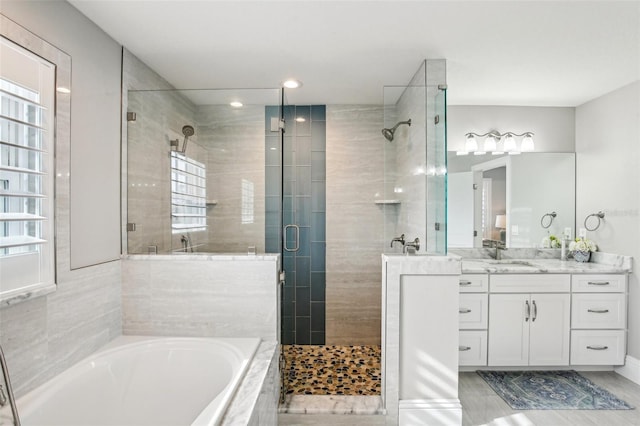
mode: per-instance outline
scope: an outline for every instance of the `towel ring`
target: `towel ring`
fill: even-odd
[[[605,217],[605,213],[602,211],[597,212],[599,213],[594,213],[587,216],[584,221],[584,227],[589,231],[593,231],[597,230],[600,226],[601,224],[601,220]],[[588,219],[591,217],[596,217],[598,221],[595,227],[591,228],[587,225]]]
[[[542,228],[546,229],[550,227],[554,219],[557,215],[557,214],[554,210],[553,212],[544,214],[541,219],[540,221]],[[545,225],[545,218],[549,217],[548,222],[549,223]]]

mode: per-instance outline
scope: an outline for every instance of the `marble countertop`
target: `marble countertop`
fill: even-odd
[[[585,263],[577,262],[573,259],[565,261],[557,259],[507,259],[499,261],[491,259],[462,259],[462,273],[499,273],[503,274],[524,273],[563,273],[568,274],[591,273],[628,273],[630,268],[622,266],[589,262]]]
[[[175,252],[170,254],[132,254],[122,255],[121,258],[127,260],[187,260],[210,261],[227,261],[231,260],[236,261],[271,261],[278,260],[280,255],[278,254],[261,254],[253,255],[238,253],[222,253],[190,252],[186,253],[182,252]]]

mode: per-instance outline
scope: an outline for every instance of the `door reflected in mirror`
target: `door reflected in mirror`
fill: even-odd
[[[560,238],[568,227],[575,236],[575,153],[525,153],[518,155],[506,155],[495,158],[484,156],[459,156],[449,151],[448,156],[447,239],[449,248],[496,247],[528,248],[545,247],[552,235]]]

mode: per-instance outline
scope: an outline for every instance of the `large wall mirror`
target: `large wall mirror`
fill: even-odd
[[[503,155],[498,157],[466,155],[461,157],[454,152],[448,152],[448,196],[447,239],[449,248],[472,248],[501,246],[516,248],[545,247],[550,236],[561,237],[568,227],[575,236],[575,153],[524,153],[517,155]]]

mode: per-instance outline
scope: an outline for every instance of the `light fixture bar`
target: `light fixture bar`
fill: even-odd
[[[518,154],[521,152],[530,152],[535,150],[533,139],[534,132],[515,133],[511,131],[502,133],[492,130],[483,134],[472,132],[466,133],[466,140],[464,150],[468,153],[472,153],[475,155],[482,155],[488,153],[494,155],[498,155],[506,153],[513,154]],[[519,151],[517,148],[515,137],[523,137]],[[479,144],[476,138],[485,138],[482,149],[479,148]],[[503,143],[502,147],[498,147],[499,142]]]

